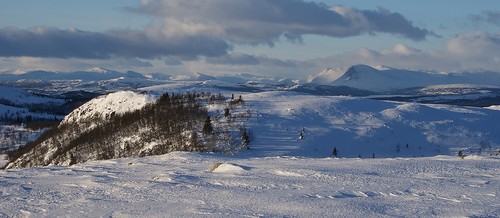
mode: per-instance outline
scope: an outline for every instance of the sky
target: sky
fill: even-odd
[[[485,71],[500,72],[500,0],[443,0],[439,1],[367,0],[318,0],[314,1],[292,0],[88,0],[2,0],[0,4],[0,72],[20,72],[32,70],[74,71],[95,67],[100,67],[121,71],[131,70],[143,73],[187,74],[197,72],[214,75],[247,73],[281,77],[304,78],[316,74],[326,68],[343,68],[358,64],[444,72]]]

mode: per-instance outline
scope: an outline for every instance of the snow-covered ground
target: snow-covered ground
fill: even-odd
[[[0,171],[0,217],[58,217],[62,216],[79,217],[500,217],[500,158],[470,157],[463,160],[457,157],[439,156],[427,158],[359,159],[308,158],[286,157],[243,158],[211,154],[183,153],[172,153],[166,155],[132,159],[123,159],[93,162],[67,167],[50,167]],[[223,163],[212,172],[208,171],[215,163]]]
[[[26,144],[28,142],[34,141],[37,138],[44,132],[45,132],[46,128],[42,129],[33,130],[26,127],[26,125],[0,125],[0,151],[11,150],[17,149],[19,147]],[[2,166],[1,161],[0,159],[0,166]]]
[[[68,116],[65,122],[75,122],[84,117],[110,115],[140,108],[166,91],[175,93],[202,92],[242,95],[245,105],[231,109],[231,115],[237,117],[243,114],[252,114],[246,119],[234,119],[234,126],[243,125],[252,133],[250,149],[234,155],[186,153],[178,152],[160,156],[90,162],[66,167],[47,167],[0,171],[0,217],[56,217],[60,216],[81,217],[329,217],[500,217],[500,155],[500,137],[497,133],[497,127],[500,122],[500,111],[481,108],[394,102],[342,96],[317,96],[288,91],[275,91],[252,93],[217,89],[221,82],[206,82],[184,81],[140,89],[148,94],[120,92],[92,100]],[[222,110],[221,106],[208,105],[209,113],[214,115]],[[337,149],[340,159],[331,159],[333,147]],[[459,149],[470,155],[463,159],[457,157]],[[482,151],[482,157],[474,156]]]
[[[53,104],[60,105],[64,103],[64,101],[60,99],[56,99],[45,97],[35,95],[21,89],[17,88],[10,87],[0,86],[0,99],[4,99],[9,101],[17,105],[28,104]]]
[[[249,128],[253,132],[254,139],[250,153],[255,156],[272,156],[281,155],[319,157],[331,157],[334,146],[338,149],[339,157],[370,157],[374,155],[378,157],[414,157],[444,155],[456,155],[459,150],[467,150],[474,153],[481,147],[484,154],[490,151],[495,154],[500,147],[500,135],[496,134],[495,124],[500,121],[500,115],[499,111],[468,107],[392,102],[350,97],[301,95],[293,92],[268,92],[242,95],[246,102],[246,107],[252,110],[253,116]]]
[[[0,167],[4,166],[7,162],[6,157],[6,155],[2,154],[0,154]]]

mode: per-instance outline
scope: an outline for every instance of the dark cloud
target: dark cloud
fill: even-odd
[[[412,22],[408,20],[402,15],[398,13],[393,13],[384,8],[380,8],[376,11],[362,11],[362,13],[367,19],[371,21],[371,25],[372,31],[377,32],[381,32],[390,33],[398,35],[415,40],[425,39],[427,35],[432,35],[437,36],[436,34],[428,30],[420,28],[413,26]]]
[[[191,59],[201,56],[220,56],[226,54],[230,47],[224,40],[201,34],[195,35],[169,35],[157,30],[152,29],[148,29],[144,31],[120,30],[113,30],[102,33],[82,31],[74,29],[63,30],[55,28],[49,28],[41,27],[24,30],[12,27],[0,29],[0,57],[19,57],[23,56],[51,58],[73,58],[96,59],[106,59],[118,57],[123,58],[139,58],[152,59],[171,56],[186,59]]]
[[[323,4],[293,0],[213,0],[209,1],[189,0],[148,0],[142,1],[140,6],[133,8],[126,8],[130,11],[157,17],[165,21],[167,27],[178,27],[168,31],[191,32],[202,32],[226,39],[236,43],[246,43],[255,44],[266,43],[271,45],[282,36],[293,41],[300,41],[302,35],[307,34],[323,35],[333,37],[346,37],[369,33],[381,32],[399,35],[416,41],[423,40],[429,35],[434,35],[431,31],[415,26],[401,14],[391,12],[385,9],[371,10],[358,10],[345,7],[330,8]]]

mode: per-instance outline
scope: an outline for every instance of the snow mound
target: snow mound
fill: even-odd
[[[242,167],[234,164],[222,163],[224,164],[221,164],[210,172],[214,173],[218,173],[233,174],[241,173],[245,171],[246,170]]]
[[[105,119],[110,117],[116,114],[123,114],[127,112],[136,110],[140,109],[149,103],[150,103],[156,99],[154,97],[149,95],[136,93],[131,91],[121,91],[98,97],[86,103],[73,111],[63,119],[62,123],[74,123],[84,119],[92,117],[96,117],[101,119]]]

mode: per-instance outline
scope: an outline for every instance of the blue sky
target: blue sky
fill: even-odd
[[[79,70],[96,66],[119,70],[133,70],[146,73],[155,72],[178,74],[197,72],[212,74],[253,73],[257,74],[302,77],[316,73],[325,68],[345,67],[355,64],[382,65],[404,68],[444,71],[476,71],[483,70],[500,71],[500,1],[492,0],[469,1],[465,0],[419,1],[324,0],[315,2],[295,0],[216,0],[212,1],[192,0],[88,0],[84,1],[68,0],[6,0],[0,2],[0,72],[38,69],[62,71]]]

